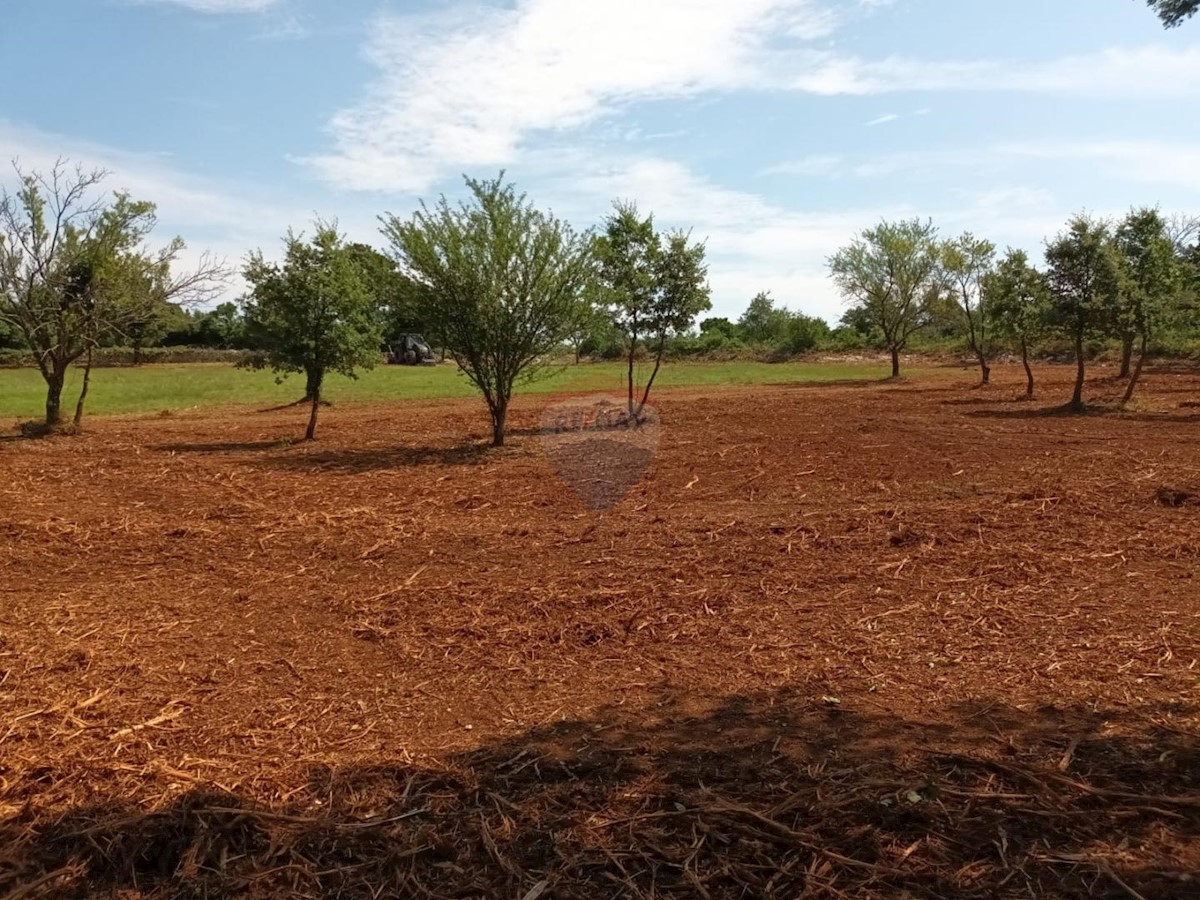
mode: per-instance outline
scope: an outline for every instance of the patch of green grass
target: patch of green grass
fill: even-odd
[[[303,391],[303,379],[293,376],[278,384],[271,373],[243,370],[222,364],[192,364],[184,365],[150,365],[134,368],[102,368],[93,370],[87,408],[90,414],[144,413],[222,405],[274,406],[296,401]],[[818,382],[882,379],[889,373],[886,366],[848,363],[765,363],[736,361],[717,363],[665,363],[658,375],[654,389],[676,387]],[[334,403],[448,398],[476,395],[473,385],[451,364],[430,367],[382,366],[353,380],[334,375],[327,383],[326,396]],[[619,362],[560,367],[517,389],[521,392],[544,393],[623,390],[624,368]],[[34,419],[43,414],[46,387],[36,368],[0,370],[0,418]],[[72,412],[82,374],[72,369],[63,401],[65,411]],[[649,365],[637,368],[641,379],[649,375]],[[913,369],[905,375],[916,377],[931,373]]]

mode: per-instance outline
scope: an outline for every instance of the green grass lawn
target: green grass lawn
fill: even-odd
[[[223,364],[192,364],[184,365],[150,365],[134,368],[101,368],[93,371],[87,407],[91,414],[145,413],[209,406],[239,404],[264,407],[295,401],[303,391],[303,379],[294,375],[278,385],[271,373],[242,370]],[[765,363],[740,361],[717,363],[665,363],[655,382],[655,387],[821,382],[851,379],[881,379],[890,373],[887,366],[849,363]],[[472,396],[477,392],[453,364],[433,367],[382,366],[354,380],[331,376],[325,391],[332,402],[368,402]],[[517,390],[537,393],[622,390],[624,370],[620,362],[559,367]],[[45,385],[36,368],[0,370],[0,419],[35,419],[44,413]],[[82,373],[72,369],[63,401],[65,411],[73,411]],[[649,372],[649,366],[638,367],[643,379]],[[913,369],[905,375],[920,375],[923,371]]]

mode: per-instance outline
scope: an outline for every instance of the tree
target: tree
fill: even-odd
[[[776,345],[777,350],[790,354],[802,353],[813,350],[830,339],[831,332],[827,323],[821,318],[807,316],[801,313],[787,313],[781,335]]]
[[[1010,247],[1005,256],[993,270],[985,275],[981,286],[987,315],[995,332],[1015,342],[1019,350],[1027,379],[1026,397],[1033,399],[1035,386],[1034,375],[1029,360],[1030,346],[1040,338],[1045,328],[1049,304],[1048,288],[1044,276],[1028,262],[1027,253]]]
[[[1160,214],[1151,207],[1131,211],[1115,230],[1115,245],[1123,264],[1123,276],[1118,301],[1117,317],[1122,335],[1133,333],[1140,341],[1137,365],[1130,375],[1127,363],[1123,365],[1122,372],[1130,378],[1122,401],[1127,404],[1132,398],[1141,375],[1151,332],[1159,324],[1171,302],[1181,290],[1183,279],[1174,243]]]
[[[185,313],[178,305],[165,301],[158,300],[149,302],[142,308],[138,308],[116,336],[133,350],[133,365],[140,365],[142,361],[142,353],[146,348],[159,345],[171,330],[187,322]]]
[[[673,231],[664,235],[655,231],[652,214],[642,219],[635,204],[618,202],[606,220],[604,232],[597,241],[599,261],[599,282],[603,290],[603,306],[623,339],[627,366],[627,401],[630,418],[639,421],[659,369],[669,339],[688,330],[699,314],[711,308],[704,244],[691,244],[688,232]],[[638,401],[636,397],[635,359],[643,345],[653,359],[653,368]]]
[[[946,242],[942,247],[943,273],[950,293],[965,318],[968,347],[978,360],[981,371],[981,383],[987,385],[990,381],[990,359],[993,349],[990,331],[991,319],[988,314],[986,293],[981,288],[993,265],[996,246],[988,241],[976,238],[969,232],[964,232],[960,237]]]
[[[485,400],[491,418],[493,447],[504,445],[508,407],[517,379],[531,379],[547,367],[550,355],[564,343],[574,328],[583,294],[592,275],[591,235],[577,233],[566,223],[538,209],[501,176],[494,180],[465,179],[471,199],[454,206],[443,196],[434,207],[423,205],[407,222],[389,214],[380,220],[402,273],[410,279],[415,295],[415,309]]]
[[[1165,28],[1172,28],[1177,27],[1200,10],[1200,0],[1147,0],[1147,5],[1155,11],[1162,21]]]
[[[1085,377],[1085,339],[1091,334],[1103,331],[1111,321],[1121,284],[1121,269],[1108,224],[1081,214],[1068,223],[1067,229],[1046,247],[1047,277],[1051,295],[1050,320],[1074,342],[1077,369],[1075,385],[1069,408],[1074,411],[1084,410],[1082,394]]]
[[[252,290],[244,308],[248,332],[265,353],[252,364],[272,368],[281,379],[291,372],[305,372],[310,412],[305,440],[314,440],[325,377],[332,371],[354,379],[358,368],[371,368],[380,360],[381,328],[375,305],[375,296],[369,287],[360,264],[337,231],[335,223],[316,220],[312,239],[307,241],[290,231],[285,235],[283,264],[266,261],[259,250],[250,254],[242,274]]]
[[[760,292],[750,302],[746,310],[739,319],[737,324],[742,337],[749,344],[760,346],[777,344],[783,336],[788,318],[788,310],[777,307],[769,292]]]
[[[868,322],[881,333],[892,360],[892,378],[900,375],[900,355],[912,334],[928,323],[931,306],[940,295],[939,272],[940,254],[936,229],[931,222],[913,219],[894,223],[884,222],[856,237],[852,243],[838,251],[829,261],[832,279],[856,315],[846,321]]]
[[[173,275],[172,267],[185,245],[177,237],[155,253],[144,244],[156,224],[155,206],[116,192],[110,199],[96,194],[107,174],[101,170],[69,169],[61,159],[46,173],[16,171],[20,186],[15,195],[0,190],[0,320],[20,337],[30,351],[47,386],[45,422],[50,429],[63,424],[62,395],[68,368],[86,354],[89,358],[76,418],[81,420],[90,370],[90,351],[108,334],[139,318],[147,307],[167,301],[199,302],[219,292],[225,269],[205,257],[194,271]]]

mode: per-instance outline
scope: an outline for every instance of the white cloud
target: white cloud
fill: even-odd
[[[464,14],[381,16],[366,52],[380,73],[362,102],[337,114],[330,125],[337,152],[306,159],[325,179],[355,189],[420,190],[446,171],[472,166],[500,166],[512,160],[527,133],[576,128],[631,100],[770,86],[766,65],[786,46],[831,34],[834,16],[811,0],[624,0],[587,4],[569,0],[520,0],[514,8],[475,8]]]
[[[1040,62],[1004,60],[923,60],[896,56],[878,60],[866,60],[825,52],[809,54],[806,65],[784,83],[791,88],[824,95],[932,91],[1011,91],[1103,97],[1193,97],[1200,93],[1200,45],[1178,48],[1162,45],[1135,48],[1112,48],[1093,53]]]
[[[141,5],[163,5],[180,7],[199,12],[220,14],[262,11],[280,4],[281,0],[129,0],[129,2]]]
[[[865,123],[865,127],[873,127],[895,121],[901,117],[897,114],[889,113],[880,116]]]
[[[860,59],[820,46],[847,16],[868,14],[879,2],[836,7],[827,0],[621,0],[589,5],[572,0],[517,0],[514,6],[481,5],[430,14],[383,14],[375,21],[365,53],[378,72],[360,101],[339,111],[328,124],[333,150],[299,159],[330,183],[353,190],[422,191],[446,175],[470,169],[503,167],[519,158],[531,135],[559,133],[588,124],[634,101],[698,96],[745,90],[793,90],[825,95],[941,91],[1023,91],[1102,96],[1192,96],[1200,94],[1200,46],[1117,49],[1035,63],[993,60]],[[194,3],[220,3],[234,0],[173,0]],[[893,113],[869,124],[894,121]]]
[[[828,177],[837,175],[842,167],[842,157],[835,155],[824,155],[814,154],[786,161],[765,168],[758,174],[765,175],[789,175],[801,177]]]

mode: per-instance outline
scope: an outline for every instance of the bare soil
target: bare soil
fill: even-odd
[[[325,413],[317,443],[289,443],[303,428],[295,412],[205,411],[176,416],[96,419],[82,436],[0,440],[0,897],[667,897],[1200,897],[1200,412],[1200,376],[1153,371],[1137,409],[1070,416],[1051,405],[1068,394],[1066,370],[1041,370],[1043,400],[1021,401],[1018,371],[1000,368],[992,388],[973,388],[967,372],[927,381],[660,392],[658,451],[625,497],[604,512],[558,477],[538,427],[549,397],[524,397],[513,411],[510,447],[488,450],[483,405],[469,401],[337,407]],[[618,479],[646,454],[611,447],[596,477]],[[1092,398],[1115,400],[1122,385],[1096,381]],[[586,445],[603,457],[609,434]],[[591,471],[572,456],[559,469]]]

